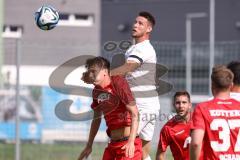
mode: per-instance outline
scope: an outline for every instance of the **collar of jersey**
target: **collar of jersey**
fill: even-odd
[[[148,43],[149,41],[149,39],[145,40],[139,43],[135,44],[135,46],[141,45],[145,43]]]

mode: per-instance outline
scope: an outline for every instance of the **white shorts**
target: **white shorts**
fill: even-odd
[[[138,132],[137,132],[139,136],[142,140],[149,141],[151,141],[153,137],[155,126],[157,120],[159,115],[159,110],[153,111],[148,111],[141,109],[139,109],[139,123]]]

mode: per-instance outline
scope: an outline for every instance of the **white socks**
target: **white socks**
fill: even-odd
[[[143,159],[146,160],[151,160],[151,158],[148,154],[147,158]]]

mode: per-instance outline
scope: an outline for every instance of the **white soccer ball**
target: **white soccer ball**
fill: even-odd
[[[57,24],[59,20],[59,15],[57,11],[52,6],[48,5],[43,5],[43,6],[39,8],[37,12],[35,12],[35,20],[36,24],[40,29],[45,30],[50,30],[56,27]]]

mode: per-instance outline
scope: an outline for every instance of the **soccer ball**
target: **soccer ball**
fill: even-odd
[[[56,27],[57,24],[59,20],[59,15],[57,11],[51,6],[47,5],[43,5],[43,6],[39,8],[37,12],[35,12],[35,20],[36,24],[40,29],[45,30],[50,30]]]

